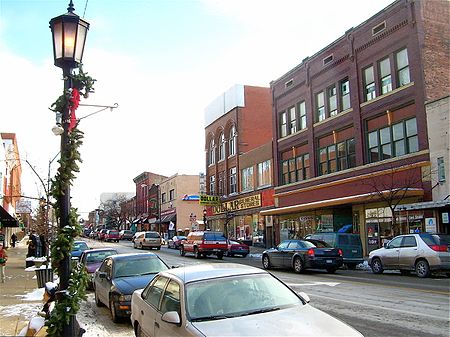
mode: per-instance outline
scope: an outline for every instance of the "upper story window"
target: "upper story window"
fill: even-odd
[[[410,78],[409,65],[407,50],[406,48],[396,53],[397,78],[398,83],[398,87],[400,87],[411,82]]]
[[[167,200],[166,201],[167,198],[166,193],[162,193],[161,196],[161,203],[165,203]]]
[[[291,134],[293,134],[297,132],[297,124],[296,111],[295,107],[291,107],[288,111],[289,111],[289,121],[290,129],[289,127],[290,133]]]
[[[299,118],[299,122],[300,130],[301,130],[305,129],[307,125],[306,114],[306,105],[305,101],[303,101],[298,104]]]
[[[225,172],[219,172],[218,177],[218,193],[221,197],[221,195],[225,195]]]
[[[224,160],[225,158],[225,137],[223,132],[222,132],[219,137],[219,161]]]
[[[316,111],[316,119],[318,123],[326,118],[325,111],[325,107],[324,92],[322,91],[315,95]]]
[[[215,151],[216,149],[214,140],[213,138],[210,142],[209,151],[209,165],[211,165],[215,164]]]
[[[236,143],[237,137],[236,130],[235,126],[232,126],[230,131],[229,138],[229,156],[232,156],[236,154]]]
[[[446,181],[445,170],[445,165],[444,158],[442,157],[438,157],[437,160],[438,182],[442,183]]]
[[[281,138],[286,137],[287,135],[287,115],[285,111],[280,114],[280,134]]]
[[[374,70],[373,65],[369,67],[365,68],[363,72],[364,76],[363,75],[364,81],[364,87],[365,101],[369,101],[375,98],[376,96],[376,91],[374,74]]]
[[[236,167],[233,167],[229,169],[230,175],[229,177],[230,181],[230,194],[238,192],[237,191],[237,172]]]
[[[338,112],[337,107],[337,94],[336,87],[337,86],[333,85],[329,87],[328,86],[327,91],[328,107],[329,115],[331,116],[335,116],[337,113]]]
[[[392,91],[392,84],[391,71],[390,62],[389,58],[385,58],[379,62],[380,80],[380,82],[381,94],[385,94],[391,91]]]
[[[210,195],[214,195],[216,194],[215,185],[215,177],[213,174],[211,177],[210,175],[209,187],[209,191]]]
[[[350,89],[349,82],[348,78],[345,79],[340,81],[340,99],[341,111],[347,110],[351,107],[350,100]]]
[[[367,138],[369,162],[375,162],[406,154],[413,153],[419,151],[416,119],[415,117],[410,119],[399,122],[390,126],[383,127],[368,133]]]
[[[355,142],[353,138],[340,142],[336,144],[332,144],[319,149],[319,175],[323,175],[347,169],[356,166]]]
[[[169,192],[169,201],[173,201],[175,198],[175,193],[174,189],[171,189]]]
[[[310,178],[310,164],[309,153],[304,154],[300,155],[295,158],[291,158],[281,162],[281,176],[282,184],[294,183],[295,182],[305,180]]]
[[[271,175],[272,177],[271,162],[272,161],[268,160],[257,164],[258,169],[258,173],[257,180],[258,187],[269,186],[270,186],[272,182]]]
[[[249,167],[242,169],[241,173],[241,177],[242,181],[241,180],[242,191],[250,191],[254,189],[254,183],[253,166]]]

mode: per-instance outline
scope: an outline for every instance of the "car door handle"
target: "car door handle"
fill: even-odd
[[[156,328],[160,328],[159,323],[157,322],[155,322],[155,326]]]
[[[141,315],[144,315],[144,311],[142,309],[141,311]]]

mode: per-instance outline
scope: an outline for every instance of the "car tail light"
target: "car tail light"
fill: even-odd
[[[342,249],[338,249],[338,252],[339,256],[343,256],[343,252]]]
[[[316,256],[315,255],[314,249],[310,248],[307,252],[308,256],[312,257]]]
[[[440,252],[447,252],[448,248],[446,245],[429,245],[430,248],[435,251]]]

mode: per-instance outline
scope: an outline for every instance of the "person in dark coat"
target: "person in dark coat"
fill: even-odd
[[[11,244],[14,249],[17,240],[17,236],[14,232],[11,236]]]

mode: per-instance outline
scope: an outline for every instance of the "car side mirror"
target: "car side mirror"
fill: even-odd
[[[179,325],[181,322],[180,316],[179,315],[177,311],[169,311],[165,313],[161,316],[162,321],[173,324]]]
[[[306,302],[304,303],[310,303],[310,297],[304,292],[300,292],[298,293],[301,298]]]
[[[106,279],[107,277],[107,273],[105,272],[99,272],[98,276],[99,276],[100,279]]]
[[[383,247],[384,245],[384,249],[385,247],[387,250],[388,246],[388,243],[386,243],[388,242],[384,243]]]

